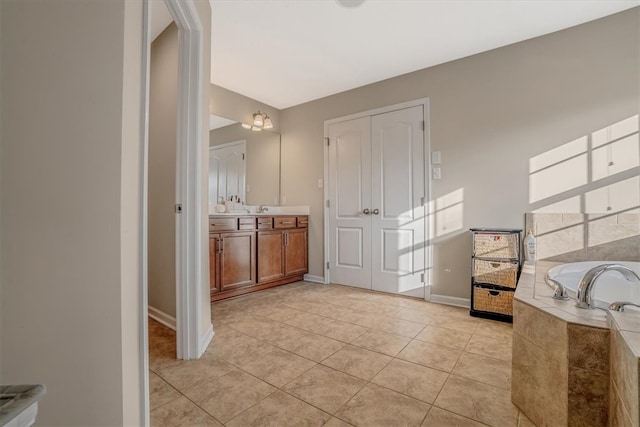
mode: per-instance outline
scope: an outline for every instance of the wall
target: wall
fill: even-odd
[[[175,319],[176,314],[175,263],[175,217],[174,206],[176,202],[176,151],[177,123],[178,31],[176,24],[172,23],[151,43],[149,97],[149,163],[148,206],[149,210],[148,225],[148,261],[149,269],[148,290],[149,306]]]
[[[8,1],[1,1],[0,43],[2,70],[0,110],[3,122],[0,140],[2,145],[1,172],[2,193],[0,282],[2,287],[0,370],[1,383],[45,383],[48,393],[40,403],[38,425],[138,425],[142,423],[140,345],[140,176],[142,89],[142,1],[116,0],[88,2]]]
[[[272,120],[274,126],[272,131],[279,132],[281,123],[280,116],[280,110],[267,104],[262,103],[253,99],[213,84],[210,84],[210,109],[212,114],[234,120],[243,123],[251,123],[252,119],[252,114],[259,110],[264,113],[267,113]]]
[[[309,246],[311,275],[324,276],[323,189],[317,188],[317,179],[323,177],[323,124],[325,120],[428,96],[431,105],[430,130],[431,150],[442,152],[442,180],[432,182],[430,200],[436,211],[433,223],[433,294],[469,298],[470,238],[467,229],[471,227],[524,227],[524,213],[545,207],[575,196],[574,192],[586,192],[612,183],[617,179],[638,177],[638,168],[598,182],[585,182],[574,188],[560,183],[583,171],[567,171],[547,185],[558,185],[562,191],[536,199],[530,191],[530,160],[547,152],[638,113],[639,75],[638,7],[590,23],[380,82],[290,108],[281,111],[282,143],[282,195],[290,205],[311,205]],[[638,181],[632,181],[630,187],[638,192]]]

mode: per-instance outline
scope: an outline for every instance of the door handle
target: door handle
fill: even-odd
[[[377,209],[373,209],[372,213],[374,214],[372,215],[378,215],[379,213],[379,209],[375,208]]]
[[[362,213],[365,215],[370,215],[371,212],[370,211],[368,208],[364,208],[366,209],[363,209]]]

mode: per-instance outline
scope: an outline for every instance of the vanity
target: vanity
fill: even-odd
[[[308,269],[308,215],[219,214],[209,216],[210,297],[212,302],[280,285],[302,280]]]

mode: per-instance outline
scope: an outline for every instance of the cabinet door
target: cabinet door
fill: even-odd
[[[210,234],[209,241],[209,262],[210,284],[210,294],[212,295],[220,291],[218,272],[218,260],[219,238],[219,234]]]
[[[221,233],[219,244],[219,272],[220,290],[223,291],[239,287],[255,284],[255,259],[256,253],[254,232],[238,232],[236,233]]]
[[[307,234],[307,229],[294,229],[285,231],[285,276],[306,274],[308,271],[308,257]]]
[[[260,231],[257,233],[258,269],[257,279],[258,283],[268,282],[280,279],[285,276],[284,269],[284,241],[285,231]]]

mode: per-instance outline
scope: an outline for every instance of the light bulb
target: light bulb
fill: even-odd
[[[257,127],[262,127],[264,123],[262,114],[261,114],[259,110],[257,114],[256,112],[253,116],[254,120],[253,121],[253,125]]]
[[[248,124],[244,123],[242,123],[242,127],[246,129],[251,129],[252,126]]]
[[[273,124],[269,116],[265,115],[264,124],[263,128],[265,129],[269,129],[273,128]]]
[[[252,125],[251,130],[257,132],[262,131],[262,128],[261,127],[253,126]]]

